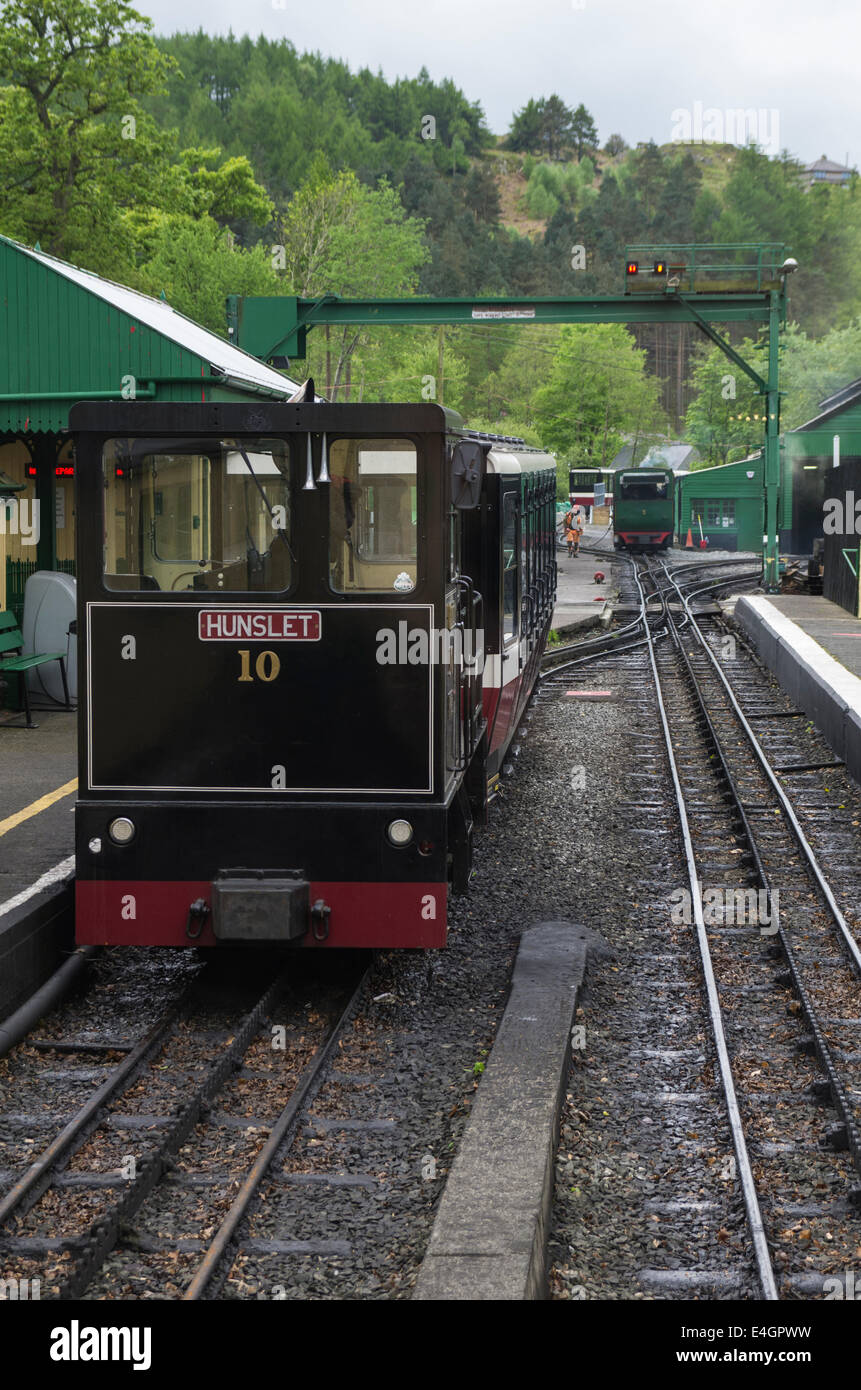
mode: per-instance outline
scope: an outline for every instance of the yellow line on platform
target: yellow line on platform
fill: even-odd
[[[45,810],[58,801],[71,794],[77,789],[78,784],[77,777],[53,791],[48,793],[20,811],[0,821],[0,837],[15,828],[20,824]]]

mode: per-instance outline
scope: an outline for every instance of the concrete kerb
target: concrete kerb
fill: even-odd
[[[545,922],[523,932],[513,975],[510,997],[464,1135],[445,1188],[413,1296],[416,1300],[525,1300],[545,1297],[547,1229],[553,1196],[555,1156],[561,1107],[567,1083],[572,1029],[589,950],[601,942],[592,931],[567,922]]]
[[[797,664],[797,692],[796,703],[813,721],[837,756],[845,761],[846,745],[846,715],[849,709],[848,701],[824,679],[822,675],[802,659]]]
[[[847,708],[844,717],[843,745],[844,749],[843,757],[848,771],[857,780],[861,783],[861,713],[851,708]]]
[[[761,597],[741,596],[735,606],[735,620],[751,641],[764,662],[774,673],[789,698],[812,719],[838,758],[844,760],[851,774],[861,780],[861,683],[797,624]]]
[[[74,885],[67,880],[51,886],[0,917],[0,1020],[5,1019],[47,979],[74,947]]]
[[[600,626],[603,620],[604,608],[600,612],[596,611],[583,618],[559,625],[554,628],[560,638],[565,639],[575,636],[584,631]],[[548,646],[546,651],[551,654],[554,647]]]
[[[736,622],[748,638],[763,661],[773,672],[776,668],[778,641],[777,635],[769,626],[757,609],[753,608],[746,600],[746,596],[740,595],[736,600],[733,617]]]

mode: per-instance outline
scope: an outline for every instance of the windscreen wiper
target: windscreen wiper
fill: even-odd
[[[296,556],[285,530],[275,524],[275,513],[257,476],[244,450],[237,444],[237,449],[250,474],[261,497],[272,522],[277,535],[281,537],[294,564],[297,563]]]

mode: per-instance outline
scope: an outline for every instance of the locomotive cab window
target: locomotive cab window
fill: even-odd
[[[620,486],[620,495],[623,500],[653,500],[666,497],[668,488],[667,478],[662,476],[627,476],[622,478]]]
[[[282,592],[291,586],[289,446],[283,440],[243,439],[170,440],[108,440],[103,453],[105,505],[104,585],[107,589],[178,591],[193,589],[235,592]]]
[[[410,593],[418,583],[418,533],[419,475],[416,445],[405,439],[341,439],[332,442],[329,455],[329,563],[331,587],[338,593],[377,591]]]

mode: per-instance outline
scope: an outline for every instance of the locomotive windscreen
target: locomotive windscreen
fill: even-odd
[[[235,591],[283,591],[290,586],[292,574],[290,535],[290,445],[281,439],[207,440],[114,439],[107,442],[103,456],[105,495],[105,540],[104,581],[107,589],[173,591],[195,587]]]
[[[416,587],[417,578],[418,475],[416,447],[410,441],[395,439],[335,439],[331,444],[329,458],[331,481],[329,492],[330,583],[336,592],[395,590],[406,593]]]
[[[662,475],[646,476],[638,475],[622,477],[620,485],[620,494],[622,499],[629,500],[653,500],[667,497],[668,487],[668,479]]]

